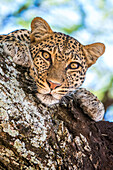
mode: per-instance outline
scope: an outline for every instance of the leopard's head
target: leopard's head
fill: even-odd
[[[31,24],[31,33],[30,37],[31,39],[31,43],[30,50],[33,62],[30,69],[30,73],[31,75],[34,79],[36,83],[37,87],[37,97],[44,103],[49,105],[57,102],[66,94],[73,91],[77,88],[81,86],[84,81],[86,72],[89,67],[96,62],[97,59],[104,53],[105,49],[105,48],[104,44],[100,43],[96,43],[88,45],[83,45],[75,39],[69,36],[59,32],[53,32],[49,25],[48,24],[45,20],[39,17],[35,17],[37,18],[34,18]]]

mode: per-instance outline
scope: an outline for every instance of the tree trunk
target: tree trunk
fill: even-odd
[[[15,65],[10,57],[0,55],[0,60],[0,169],[6,169],[11,170],[24,169],[28,170],[39,169],[62,169],[91,170],[95,169],[102,170],[108,170],[113,169],[113,123],[101,121],[97,122],[92,121],[87,115],[85,115],[77,103],[75,97],[64,97],[59,104],[54,105],[50,107],[45,106],[37,99],[33,90],[34,85],[32,81],[29,76],[29,71],[25,68],[20,67]]]

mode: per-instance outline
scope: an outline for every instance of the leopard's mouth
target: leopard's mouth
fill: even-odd
[[[47,105],[51,105],[57,103],[59,103],[59,100],[68,93],[72,92],[76,89],[72,88],[60,88],[60,87],[53,90],[49,89],[43,89],[45,90],[41,89],[40,90],[38,89],[39,90],[37,94],[36,94],[38,98],[39,98],[41,102]]]
[[[46,85],[45,87],[38,87],[37,91],[38,93],[37,92],[37,97],[38,97],[40,101],[41,99],[41,102],[47,105],[49,105],[53,104],[58,103],[60,99],[68,93],[74,90],[74,88],[70,87],[72,88],[67,87],[63,87],[63,85],[59,87],[53,89]]]
[[[55,98],[51,93],[44,94],[40,93],[38,93],[36,94],[40,101],[45,104],[49,106],[56,103],[59,103],[59,99]]]
[[[52,97],[54,96],[50,93],[49,93],[45,95]]]

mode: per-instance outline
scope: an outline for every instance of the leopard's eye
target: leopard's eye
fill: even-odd
[[[72,62],[67,66],[66,70],[69,69],[76,70],[74,69],[79,69],[81,65],[77,62]]]
[[[71,69],[75,69],[79,68],[80,64],[79,66],[79,63],[73,62],[71,64],[70,62],[70,67]]]
[[[46,60],[50,60],[51,58],[50,52],[49,54],[47,51],[42,51],[42,55]]]

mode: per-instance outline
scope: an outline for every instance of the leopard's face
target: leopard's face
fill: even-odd
[[[34,65],[34,66],[31,70],[31,74],[32,76],[35,80],[37,87],[37,96],[45,103],[52,104],[50,103],[58,102],[59,99],[67,93],[74,91],[77,88],[82,84],[85,78],[85,75],[88,67],[86,62],[86,58],[83,52],[82,45],[75,39],[67,35],[60,33],[55,33],[43,40],[37,43],[32,43],[31,48],[31,53]]]
[[[61,97],[68,93],[73,91],[77,88],[80,87],[84,80],[87,69],[89,67],[96,62],[97,59],[104,53],[105,49],[105,48],[104,44],[100,43],[96,43],[88,45],[83,46],[85,45],[80,44],[77,40],[67,35],[61,33],[55,32],[53,32],[47,22],[43,19],[39,17],[37,17],[32,20],[31,26],[30,41],[30,50],[31,54],[30,59],[31,62],[26,64],[30,65],[30,73],[31,77],[35,80],[37,87],[37,97],[44,103],[49,105],[58,102]]]

